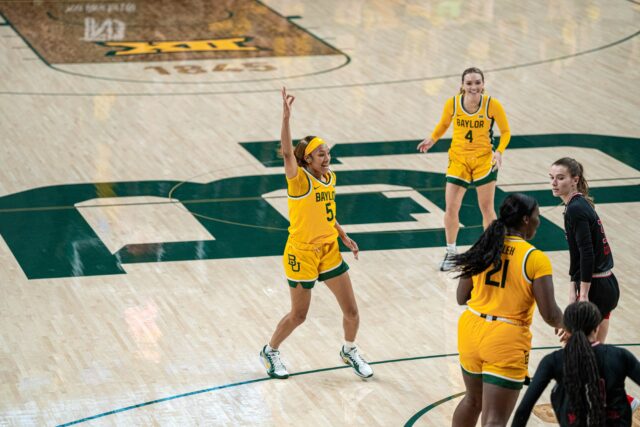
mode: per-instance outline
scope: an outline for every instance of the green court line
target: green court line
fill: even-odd
[[[413,416],[405,423],[405,427],[410,427],[414,425],[417,420],[432,409],[448,401],[464,395],[466,392],[459,392],[459,393],[446,397],[440,400],[429,405],[418,412]]]
[[[412,427],[418,419],[422,417],[426,413],[438,406],[451,400],[464,395],[466,392],[460,392],[444,398],[427,406],[412,416],[407,422],[404,427]],[[532,350],[536,350],[557,349],[561,347],[556,346],[549,346],[547,347],[540,347],[532,348]],[[626,344],[617,344],[614,346],[622,347],[639,346],[640,343],[630,343]]]
[[[175,395],[150,401],[132,405],[98,414],[62,424],[57,425],[57,427],[65,427],[82,423],[93,420],[147,406],[177,399],[224,389],[232,388],[250,384],[272,380],[269,376],[256,379],[232,383]],[[377,365],[410,361],[450,357],[454,356],[458,356],[458,353],[443,354],[393,359],[383,361],[371,362],[370,365]],[[459,396],[465,393],[458,393],[438,401],[429,405],[414,415],[404,426],[413,425],[417,419],[434,408],[443,403]],[[290,377],[306,375],[342,369],[346,369],[351,368],[348,366],[339,366],[299,372],[291,374]],[[545,346],[532,348],[532,350],[538,350],[559,349],[559,346]],[[626,343],[613,345],[623,347],[640,346],[640,343]],[[283,381],[277,379],[274,381]]]
[[[79,206],[71,205],[32,207],[0,208],[0,213],[43,211],[68,210],[82,208],[97,208],[118,207],[175,204],[189,205],[194,204],[217,203],[263,200],[265,198],[261,196],[214,198],[201,198],[181,200],[175,199],[170,194],[166,197],[173,200],[126,203],[92,204]],[[383,192],[388,193],[413,191],[444,190],[446,187],[419,187],[411,189],[397,189],[383,190]],[[619,181],[640,179],[640,176],[632,177],[609,178],[593,179],[589,179],[589,183],[604,181]],[[542,182],[534,182],[520,183],[500,184],[496,187],[528,186],[548,184],[548,181]],[[347,194],[377,194],[381,191],[362,191],[357,193],[344,193]],[[268,197],[274,199],[285,198],[288,196],[279,196],[277,197]],[[597,191],[598,187],[590,187],[591,191]],[[558,206],[563,205],[559,201]]]
[[[87,97],[109,95],[125,97],[167,96],[195,96],[202,95],[208,96],[236,94],[273,93],[281,91],[277,89],[231,90],[196,92],[145,93],[71,93],[31,92],[0,91],[0,95],[19,96],[64,96]],[[448,75],[433,76],[374,82],[340,84],[336,85],[325,85],[302,87],[292,87],[288,89],[292,92],[340,89],[358,87],[387,86],[386,85],[411,83],[445,79],[459,77],[459,74],[446,74]],[[626,42],[640,35],[639,30],[622,38],[601,46],[575,53],[556,57],[490,69],[485,70],[485,74],[535,66],[553,62],[560,61],[605,50]],[[340,52],[347,57],[347,62],[339,67],[347,66],[351,59],[345,52]],[[280,77],[277,79],[290,79],[298,76]],[[74,74],[67,71],[55,69],[59,71]]]

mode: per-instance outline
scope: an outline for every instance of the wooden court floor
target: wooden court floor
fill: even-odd
[[[578,0],[515,2],[504,0],[364,1],[206,0],[52,1],[0,0],[0,426],[369,425],[446,426],[464,389],[457,358],[457,318],[464,308],[455,304],[456,280],[437,270],[444,248],[444,176],[450,132],[425,156],[414,148],[436,125],[446,100],[458,91],[461,71],[473,65],[485,70],[486,90],[504,105],[513,135],[499,176],[496,203],[512,192],[526,192],[540,200],[542,223],[534,244],[548,253],[553,264],[556,297],[561,307],[567,304],[568,261],[560,201],[552,197],[547,175],[550,163],[567,155],[583,162],[613,253],[622,296],[612,318],[608,342],[624,346],[640,358],[640,293],[638,236],[640,201],[640,29],[640,2],[633,0]],[[289,306],[289,292],[280,262],[288,223],[285,179],[277,150],[281,119],[280,89],[284,84],[295,97],[292,136],[321,135],[332,147],[333,167],[338,177],[338,219],[362,249],[358,262],[345,252],[362,319],[357,342],[376,372],[372,381],[362,381],[344,366],[338,355],[342,339],[340,309],[325,285],[317,283],[307,321],[280,347],[291,377],[284,381],[268,379],[257,355]],[[482,229],[473,188],[465,196],[458,244],[471,245]],[[557,342],[551,329],[535,314],[530,373]],[[640,386],[627,382],[627,391],[640,396]],[[553,426],[532,415],[531,426]],[[538,403],[548,403],[548,390]]]

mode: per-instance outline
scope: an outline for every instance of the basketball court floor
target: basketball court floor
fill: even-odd
[[[540,200],[542,223],[534,244],[548,253],[553,263],[556,298],[563,308],[568,300],[568,252],[562,228],[563,208],[551,194],[547,171],[553,160],[570,155],[583,163],[614,255],[622,298],[612,317],[608,342],[624,346],[640,358],[640,293],[638,236],[640,203],[640,2],[633,0],[576,0],[521,2],[503,0],[237,1],[192,0],[52,1],[0,0],[0,422],[1,426],[368,425],[446,426],[464,389],[457,358],[457,318],[464,309],[455,303],[456,280],[437,269],[444,252],[444,176],[450,132],[427,154],[418,154],[415,146],[434,129],[446,100],[458,91],[461,71],[473,65],[485,71],[486,90],[504,105],[513,135],[499,175],[496,204],[511,192],[525,192]],[[360,260],[345,252],[360,309],[361,325],[357,343],[376,371],[373,380],[361,381],[338,357],[342,336],[340,309],[326,286],[317,283],[308,319],[280,348],[292,377],[284,381],[268,379],[257,355],[289,307],[289,292],[280,261],[288,227],[286,189],[279,147],[283,85],[296,97],[292,120],[293,139],[319,134],[332,146],[333,168],[338,175],[337,218],[361,248]],[[481,232],[481,218],[472,188],[465,197],[458,244],[469,246]],[[551,330],[536,313],[529,373],[558,342]],[[530,426],[552,425],[533,415]],[[627,390],[639,396],[640,387],[627,381]],[[548,403],[548,390],[538,403]]]

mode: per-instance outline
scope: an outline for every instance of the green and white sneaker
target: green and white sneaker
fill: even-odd
[[[351,366],[354,370],[357,375],[362,378],[369,378],[373,376],[373,371],[369,364],[362,357],[359,353],[357,347],[353,348],[346,353],[343,345],[340,351],[340,355],[344,363]]]
[[[267,373],[270,377],[280,379],[285,379],[289,377],[288,372],[280,357],[280,352],[276,350],[267,351],[267,346],[265,345],[260,353],[260,357],[263,364],[267,370]]]

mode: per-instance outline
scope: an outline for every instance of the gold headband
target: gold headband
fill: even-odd
[[[325,143],[322,139],[318,137],[314,137],[307,145],[305,149],[304,154],[306,156],[310,155],[316,148]]]

